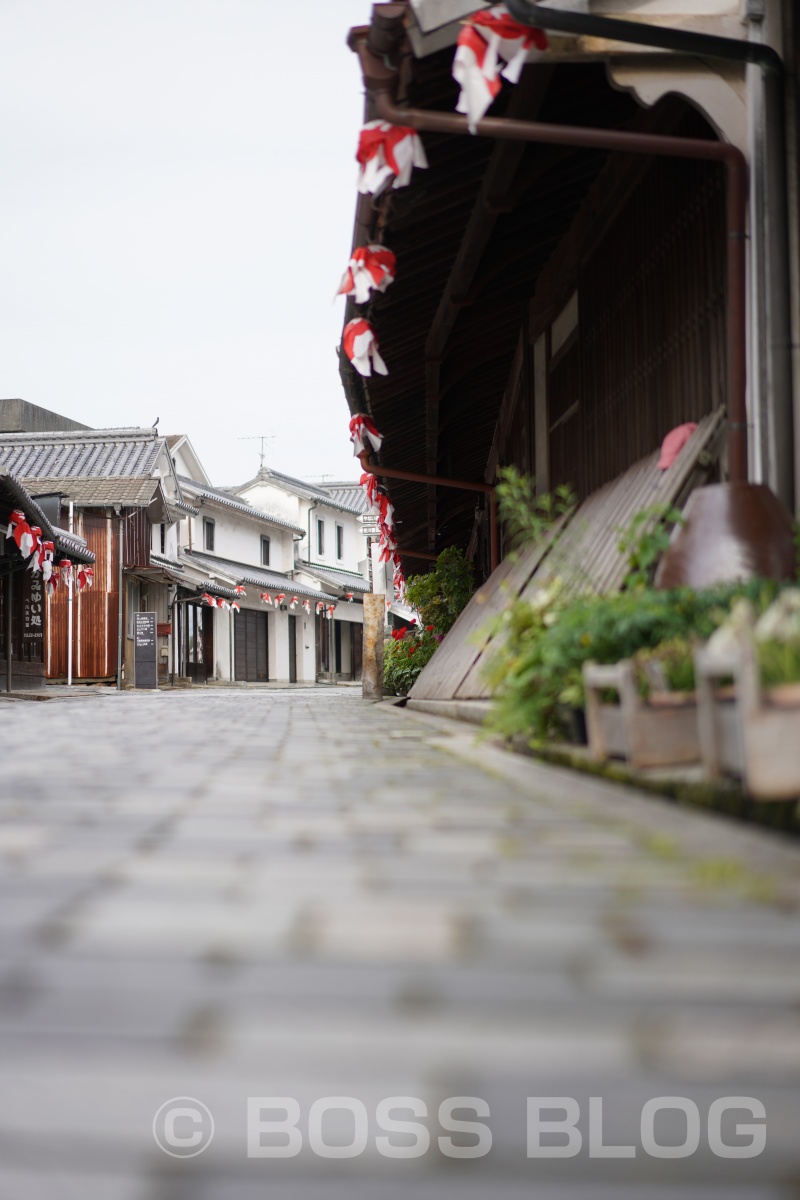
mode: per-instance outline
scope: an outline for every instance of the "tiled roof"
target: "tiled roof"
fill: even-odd
[[[358,591],[362,593],[371,591],[371,586],[368,580],[356,573],[311,563],[298,562],[295,567],[295,571],[299,571],[310,575],[324,583],[343,590]]]
[[[80,505],[95,506],[119,504],[131,507],[145,507],[150,504],[159,486],[159,478],[147,476],[113,476],[105,477],[85,476],[81,477],[69,475],[65,477],[57,476],[25,478],[25,486],[35,494],[42,495],[51,492],[59,492],[68,500]]]
[[[209,569],[217,568],[235,578],[243,583],[273,591],[283,591],[290,595],[295,594],[316,599],[332,599],[331,594],[298,582],[285,574],[246,564],[239,563],[195,551],[186,551],[186,557]]]
[[[249,504],[221,489],[214,488],[181,475],[177,477],[181,485],[197,496],[221,504],[248,515],[255,519],[264,521],[301,535],[307,532],[303,528]]]
[[[359,483],[346,481],[324,483],[320,489],[330,495],[333,501],[342,507],[360,514],[367,513],[367,499],[364,490]]]
[[[262,467],[254,478],[229,490],[238,494],[257,483],[272,483],[279,488],[283,488],[307,499],[315,500],[334,508],[349,512],[357,511],[350,502],[338,500],[322,486],[292,477],[268,467]]]
[[[199,573],[197,565],[151,552],[150,559],[152,565],[162,570],[182,586],[188,588],[195,588],[198,592],[207,591],[213,594],[220,594],[232,599],[236,597],[235,589],[221,584],[216,580],[210,580],[201,574],[199,578],[195,575],[189,573],[188,569]],[[224,574],[228,573],[220,567],[220,572]]]
[[[155,467],[163,440],[151,429],[118,429],[120,430],[58,432],[38,434],[0,434],[0,462],[21,478],[30,479],[128,477],[149,477]]]
[[[84,539],[69,533],[50,523],[42,510],[20,480],[10,473],[6,467],[0,465],[0,492],[5,492],[13,506],[21,508],[30,522],[40,527],[45,538],[54,542],[56,550],[78,561],[89,563],[96,561],[94,553],[88,550]]]

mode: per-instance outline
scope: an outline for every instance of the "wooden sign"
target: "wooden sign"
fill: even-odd
[[[157,688],[157,666],[156,613],[152,612],[134,613],[134,683],[136,688],[151,689]]]

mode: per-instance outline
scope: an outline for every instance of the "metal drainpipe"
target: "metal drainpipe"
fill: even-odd
[[[68,618],[67,671],[67,686],[72,687],[73,665],[73,649],[72,645],[73,637],[73,570],[69,572],[68,593]],[[68,509],[68,531],[72,536],[74,521],[74,502],[70,499]]]
[[[122,658],[123,636],[123,569],[124,547],[124,519],[120,512],[119,517],[119,560],[118,583],[119,598],[118,607],[118,639],[117,662],[117,690],[120,691],[122,687]]]
[[[795,470],[800,464],[793,464],[793,402],[790,259],[785,120],[785,72],[782,57],[770,46],[760,43],[676,30],[648,24],[545,8],[531,0],[507,0],[507,8],[516,20],[531,27],[563,33],[620,41],[700,57],[753,65],[761,70],[764,89],[764,133],[766,166],[767,264],[768,397],[774,416],[769,422],[769,442],[776,493],[794,511]]]
[[[4,577],[5,587],[5,631],[6,653],[6,693],[11,693],[13,684],[12,675],[12,602],[13,577],[10,561],[8,570]]]
[[[318,502],[316,502],[310,506],[307,514],[308,524],[307,556],[306,562],[310,565],[311,561],[311,514],[318,506]]]
[[[729,474],[733,482],[746,482],[748,478],[748,457],[746,411],[746,242],[747,168],[745,158],[737,148],[727,143],[695,139],[547,124],[506,118],[485,118],[477,122],[477,134],[502,139],[716,162],[726,167],[727,287],[726,355],[728,388]],[[367,44],[369,30],[356,30],[351,45],[359,55],[366,86],[374,98],[376,117],[389,123],[411,127],[417,130],[470,136],[466,118],[455,114],[401,107],[391,98],[397,74],[385,61],[372,53]]]

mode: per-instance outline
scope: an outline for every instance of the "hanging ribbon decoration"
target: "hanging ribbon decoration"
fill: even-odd
[[[45,583],[49,581],[53,572],[55,547],[53,541],[45,540],[40,543],[38,550],[34,553],[34,561],[32,565],[32,570],[41,572]]]
[[[308,616],[311,614],[311,604],[308,599],[304,599],[302,603],[302,607]]]
[[[37,541],[23,511],[18,509],[11,512],[6,534],[6,538],[13,539],[23,558],[27,559],[37,547]]]
[[[458,38],[451,74],[461,88],[456,110],[467,115],[470,132],[475,133],[477,124],[501,90],[502,85],[501,76],[512,83],[517,83],[529,51],[533,48],[546,51],[549,43],[544,32],[524,25],[511,17],[503,4],[473,14],[468,20]]]
[[[353,601],[353,593],[349,592],[348,592],[344,594],[347,601],[352,603]]]
[[[293,596],[290,601],[289,608],[292,612],[296,609],[299,603],[299,600],[297,596]]]
[[[359,374],[367,378],[374,372],[381,375],[388,375],[388,369],[379,352],[377,337],[370,323],[362,318],[355,318],[347,323],[343,331],[342,346],[347,357]]]
[[[81,564],[77,567],[76,578],[77,589],[80,593],[87,588],[93,588],[94,572],[92,567]]]
[[[238,583],[234,589],[235,594],[241,596],[246,596],[246,587]]]
[[[240,610],[240,606],[237,601],[232,601],[229,605],[229,609],[235,613],[239,614]]]
[[[323,601],[319,601],[316,605],[316,611],[319,615],[319,613],[324,612],[325,606]]]
[[[329,604],[327,610],[327,618],[332,620],[336,608],[336,604]]]
[[[267,591],[265,591],[260,594],[260,598],[261,602],[271,606],[272,604],[272,599],[271,594]]]
[[[275,598],[275,606],[279,608],[285,601],[286,597],[284,593],[278,593]]]
[[[395,279],[396,265],[396,257],[392,251],[378,244],[355,247],[353,251],[348,266],[341,280],[337,294],[352,297],[358,305],[369,303],[372,292],[384,293]]]
[[[364,125],[360,133],[356,157],[359,164],[358,191],[363,194],[379,195],[389,184],[396,189],[406,186],[410,183],[413,167],[427,168],[428,163],[420,136],[412,128],[393,125],[379,120],[374,120]]]
[[[377,512],[378,508],[378,497],[380,485],[377,475],[366,472],[361,475],[359,482],[365,493],[367,501],[368,509],[370,513]]]
[[[61,579],[65,586],[69,587],[71,585],[73,565],[70,559],[64,558],[59,561],[58,567]]]
[[[206,592],[202,594],[201,598],[201,602],[208,605],[212,607],[216,607],[216,600],[213,596]]]
[[[356,414],[350,419],[349,426],[350,439],[354,448],[354,456],[359,457],[370,446],[376,452],[380,450],[383,441],[383,437],[376,428],[370,417],[364,414]]]

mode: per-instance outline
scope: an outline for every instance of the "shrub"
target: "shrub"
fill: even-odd
[[[384,692],[390,695],[407,695],[422,670],[432,656],[439,644],[435,635],[431,630],[415,630],[395,631],[391,638],[386,639],[384,647]]]
[[[407,603],[419,613],[423,626],[432,625],[436,633],[443,635],[447,633],[470,598],[474,590],[473,565],[467,561],[459,548],[450,547],[439,554],[433,570],[426,574],[409,577],[406,586]]]

